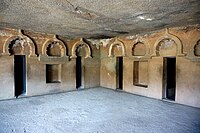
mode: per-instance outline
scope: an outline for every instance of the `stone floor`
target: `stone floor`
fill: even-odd
[[[34,97],[14,99],[15,100],[0,101],[0,133],[24,133],[22,132],[31,133],[135,133],[133,132],[140,133],[200,133],[200,109],[181,105],[143,97],[121,92],[119,92],[103,88],[94,88],[92,89],[56,94]]]

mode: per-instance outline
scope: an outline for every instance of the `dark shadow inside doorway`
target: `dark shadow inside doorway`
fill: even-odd
[[[15,55],[14,58],[14,75],[15,91],[15,96],[17,97],[22,94],[25,94],[26,92],[26,56],[24,55]]]

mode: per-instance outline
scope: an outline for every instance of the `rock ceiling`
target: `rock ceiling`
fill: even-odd
[[[189,25],[200,24],[200,0],[169,0],[165,1],[161,0],[0,0],[0,28],[11,28],[22,29],[39,32],[50,33],[64,36],[67,38],[76,38],[80,37],[91,38],[108,38],[116,36],[125,35],[142,34],[148,32],[157,30],[168,27],[183,26]]]

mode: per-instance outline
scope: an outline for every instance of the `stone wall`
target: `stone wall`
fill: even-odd
[[[176,72],[175,77],[176,81],[175,92],[175,102],[196,107],[200,107],[200,81],[200,29],[196,26],[189,26],[187,27],[181,27],[165,29],[144,35],[125,36],[107,39],[95,40],[78,38],[80,39],[68,40],[64,37],[47,34],[37,33],[26,31],[7,29],[2,29],[0,32],[0,83],[0,99],[5,99],[14,98],[14,92],[15,88],[14,83],[14,55],[26,55],[27,66],[27,74],[26,95],[28,96],[45,94],[65,91],[76,90],[76,57],[81,55],[83,64],[82,71],[83,74],[82,79],[83,81],[82,88],[87,88],[100,86],[116,90],[118,85],[116,67],[117,57],[123,57],[123,85],[122,90],[131,93],[158,99],[162,99],[166,97],[165,68],[164,59],[169,58],[176,58]],[[53,65],[60,64],[61,70],[59,70],[61,81],[54,83],[46,83],[46,64]]]
[[[123,55],[123,90],[135,94],[145,96],[158,99],[162,99],[165,98],[164,74],[164,70],[163,59],[167,57],[170,58],[176,58],[176,85],[175,102],[192,106],[200,107],[200,81],[199,83],[200,75],[200,59],[198,54],[199,48],[200,32],[199,27],[191,27],[183,28],[179,27],[177,28],[165,29],[152,33],[144,35],[131,36],[121,37],[110,39],[106,45],[101,44],[101,58],[100,85],[108,88],[115,89],[117,88],[116,77],[116,58]],[[138,70],[139,75],[138,84],[134,84],[134,78],[137,78],[137,75],[133,75],[136,68],[134,68],[134,62],[139,62],[140,66]],[[118,48],[111,49],[113,42]],[[114,43],[120,43],[118,46]],[[111,56],[109,52],[112,52]]]
[[[76,90],[76,54],[80,54],[77,51],[78,48],[82,48],[86,55],[81,55],[82,61],[82,65],[84,73],[83,78],[83,83],[84,88],[96,87],[100,85],[99,79],[100,75],[99,69],[100,65],[99,55],[99,50],[94,46],[82,39],[68,40],[63,37],[53,35],[49,34],[36,33],[27,31],[16,30],[12,29],[2,29],[0,32],[0,85],[0,99],[7,99],[14,98],[15,87],[14,70],[14,55],[26,55],[26,93],[23,95],[29,96],[45,94],[75,90]],[[61,65],[59,69],[60,82],[50,83],[46,83],[46,64],[53,65]],[[93,50],[93,53],[89,52]]]

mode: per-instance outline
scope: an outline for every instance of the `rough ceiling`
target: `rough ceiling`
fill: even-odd
[[[115,36],[133,34],[140,34],[168,27],[191,25],[200,23],[200,0],[0,0],[0,28],[12,28],[29,30],[39,32],[51,33],[61,35],[70,38],[84,37],[87,38],[107,38]]]

